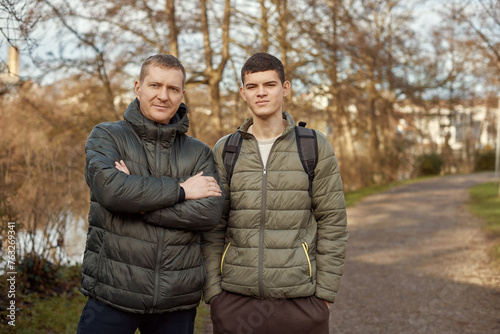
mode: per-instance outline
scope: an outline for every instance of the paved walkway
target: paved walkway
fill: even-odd
[[[493,180],[493,173],[459,176],[450,176],[398,187],[390,191],[369,197],[348,209],[348,220],[350,235],[344,275],[337,301],[332,308],[330,333],[358,333],[362,334],[385,333],[500,333],[500,271],[493,269],[488,252],[492,244],[480,229],[481,222],[467,211],[468,188],[475,184]]]

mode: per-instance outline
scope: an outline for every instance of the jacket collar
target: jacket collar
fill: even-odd
[[[185,134],[189,128],[188,110],[186,105],[182,103],[169,124],[163,124],[157,123],[145,117],[140,110],[139,102],[137,97],[127,108],[124,114],[124,119],[131,124],[132,127],[139,137],[147,141],[155,141],[159,138],[162,142],[162,145],[170,146],[171,143],[177,134]]]
[[[293,118],[292,115],[285,111],[282,111],[282,115],[283,119],[285,119],[287,123],[287,125],[284,131],[281,135],[280,137],[282,137],[286,135],[295,129],[295,123]],[[254,116],[247,118],[243,123],[238,129],[242,136],[247,139],[252,136],[248,131],[249,127],[254,124],[253,117]]]

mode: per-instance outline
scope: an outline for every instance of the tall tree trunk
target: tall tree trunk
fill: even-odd
[[[201,10],[201,23],[204,45],[205,66],[204,75],[207,79],[209,88],[211,101],[210,102],[214,125],[214,133],[219,137],[223,135],[223,127],[220,98],[220,92],[219,85],[222,80],[222,74],[229,58],[229,32],[231,9],[231,5],[230,0],[225,0],[224,12],[222,28],[222,41],[221,60],[218,66],[214,69],[213,60],[213,56],[214,52],[211,46],[207,9],[207,0],[200,0]]]
[[[294,74],[292,70],[288,61],[288,53],[290,50],[290,44],[288,40],[288,22],[290,18],[288,7],[288,0],[273,0],[274,5],[275,4],[278,15],[278,22],[279,28],[277,37],[281,55],[280,54],[281,61],[284,67],[285,73],[285,79],[291,81]],[[294,112],[293,108],[293,103],[290,103],[289,106],[282,106],[286,109],[293,114]],[[287,97],[287,100],[292,101],[293,97],[293,89],[291,89]]]
[[[166,12],[167,21],[169,28],[169,53],[174,56],[178,58],[179,57],[178,40],[178,36],[179,30],[177,26],[176,20],[175,1],[173,0],[166,0],[165,12]]]
[[[269,27],[268,18],[269,20],[268,11],[269,10],[265,5],[265,0],[259,0],[261,11],[260,25],[260,29],[261,51],[264,52],[268,52],[269,50],[270,45],[269,32]]]

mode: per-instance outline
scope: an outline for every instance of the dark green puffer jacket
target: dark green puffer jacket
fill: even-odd
[[[199,200],[187,200],[179,204],[180,183],[203,170],[204,175],[217,177],[210,147],[185,134],[188,129],[187,107],[182,103],[171,124],[162,125],[145,118],[140,111],[137,98],[127,108],[123,121],[103,123],[96,126],[91,133],[85,146],[86,158],[85,176],[90,189],[91,199],[87,240],[82,269],[82,293],[124,311],[136,313],[159,313],[194,308],[199,304],[205,273],[200,246],[201,232],[214,228],[220,220],[224,197],[211,197]],[[115,161],[123,160],[127,166],[131,175],[118,171],[114,166]]]
[[[291,115],[284,112],[283,117],[287,122],[287,128],[274,144],[270,153],[267,166],[262,165],[257,140],[247,130],[254,120],[250,118],[238,129],[244,138],[229,188],[222,158],[223,148],[228,136],[222,138],[214,147],[214,157],[218,172],[225,189],[226,199],[221,224],[215,229],[204,234],[202,248],[208,275],[203,298],[208,302],[223,290],[234,293],[265,299],[297,298],[315,295],[320,298],[334,303],[342,274],[348,235],[345,203],[338,163],[332,148],[324,135],[317,131],[318,147],[318,161],[312,186],[313,196],[308,195],[309,181],[300,161],[294,129],[295,124]]]

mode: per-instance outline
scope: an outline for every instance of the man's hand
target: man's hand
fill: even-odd
[[[199,199],[208,197],[213,196],[221,196],[222,194],[221,190],[217,182],[213,177],[209,176],[202,176],[204,172],[201,172],[196,175],[188,179],[179,185],[184,189],[185,195],[185,199]],[[115,162],[115,168],[124,173],[130,176],[130,172],[122,159],[120,162]]]
[[[192,199],[199,199],[208,197],[213,196],[221,196],[222,192],[217,182],[213,177],[209,176],[202,176],[204,172],[201,172],[191,177],[184,182],[179,185],[184,189],[185,195],[185,200]]]
[[[123,160],[120,160],[120,162],[116,162],[115,160],[115,168],[122,172],[123,172],[128,175],[130,175],[130,172],[125,164]]]

